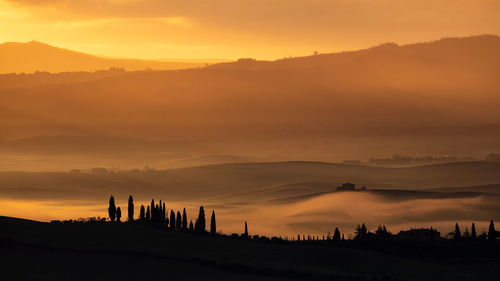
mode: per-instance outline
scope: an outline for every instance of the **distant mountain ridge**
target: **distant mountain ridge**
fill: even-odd
[[[156,61],[152,60],[125,59],[105,58],[56,47],[35,41],[25,43],[7,42],[0,45],[0,73],[32,73],[38,71],[43,71],[56,73],[63,72],[90,71],[103,70],[111,68],[123,68],[130,71],[149,69],[164,70],[192,68],[205,65],[205,62]]]
[[[454,128],[453,135],[469,136],[484,133],[498,135],[500,96],[500,36],[482,35],[462,38],[449,38],[431,42],[398,46],[394,44],[385,44],[364,50],[269,61],[243,59],[236,62],[216,64],[201,68],[170,71],[140,71],[89,81],[64,83],[64,78],[59,79],[56,84],[25,88],[4,88],[0,90],[0,123],[3,137],[47,135],[81,135],[85,134],[164,139],[181,138],[200,140],[211,139],[254,143],[259,138],[267,144],[279,139],[279,148],[283,147],[283,141],[333,139],[339,136],[351,136],[442,135],[445,128]],[[469,153],[468,149],[486,147],[481,142],[464,145],[461,153]],[[498,151],[498,145],[488,145],[488,151]],[[218,150],[217,154],[229,154]]]

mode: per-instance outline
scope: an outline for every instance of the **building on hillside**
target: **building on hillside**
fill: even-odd
[[[421,241],[431,241],[440,239],[440,232],[439,232],[435,229],[431,228],[429,229],[421,228],[419,229],[413,229],[402,231],[400,231],[397,235],[398,238],[402,240]]]
[[[354,191],[355,189],[355,184],[351,183],[345,183],[343,184],[342,185],[342,186],[337,187],[337,191]]]

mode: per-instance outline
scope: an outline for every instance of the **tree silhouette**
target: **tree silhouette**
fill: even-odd
[[[210,233],[210,234],[215,235],[216,233],[216,221],[214,209],[211,216]]]
[[[338,227],[336,227],[334,232],[333,239],[335,242],[339,242],[341,239],[340,231],[339,231]]]
[[[488,240],[492,242],[495,241],[496,237],[496,231],[495,229],[493,220],[491,220],[489,225],[488,236]]]
[[[154,221],[155,217],[155,206],[154,199],[151,200],[150,211],[151,221]]]
[[[150,206],[147,206],[146,216],[146,220],[149,221],[151,219]]]
[[[206,229],[205,213],[204,210],[203,206],[200,206],[199,214],[198,215],[198,219],[196,220],[195,227],[195,231],[199,233],[205,233]]]
[[[194,228],[193,223],[191,220],[189,226],[189,231],[192,231],[190,232],[194,231]]]
[[[247,222],[245,221],[244,236],[246,239],[248,236],[248,229]]]
[[[461,238],[461,234],[460,229],[458,225],[458,223],[456,223],[455,228],[454,235],[454,239],[456,240],[460,240]]]
[[[140,212],[140,220],[143,221],[145,220],[145,210],[144,205],[141,205]]]
[[[129,196],[128,205],[128,218],[129,222],[133,222],[134,218],[134,206],[133,199],[132,195]]]
[[[367,229],[364,223],[363,222],[361,227],[358,223],[358,225],[355,232],[355,238],[358,239],[362,239],[366,237],[367,233]]]
[[[472,240],[476,240],[477,238],[476,230],[475,225],[475,223],[472,223],[471,232],[471,238]]]
[[[166,217],[166,216],[165,201],[164,203],[163,201],[163,206],[161,216],[161,223],[165,223]]]
[[[116,211],[116,218],[117,222],[121,222],[121,209],[119,206]]]
[[[176,222],[176,229],[179,230],[181,229],[182,225],[182,220],[180,211],[177,211]]]
[[[183,230],[187,230],[187,215],[185,207],[183,210],[182,223],[182,228]]]
[[[111,221],[112,222],[114,222],[116,217],[116,210],[115,201],[113,196],[111,196],[109,200],[108,214]]]
[[[469,239],[471,235],[469,231],[467,225],[464,232],[463,231],[463,236],[465,239]]]
[[[175,222],[175,214],[173,210],[171,210],[170,215],[170,229],[174,230],[176,225]]]

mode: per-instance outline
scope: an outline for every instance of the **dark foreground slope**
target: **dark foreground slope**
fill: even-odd
[[[480,270],[481,260],[463,267],[464,261],[444,262],[411,260],[348,248],[295,245],[279,245],[233,239],[172,232],[147,226],[124,224],[49,224],[4,217],[0,217],[0,239],[2,245],[0,252],[5,280],[133,280],[155,278],[178,280],[274,280],[378,280],[373,277],[386,276],[384,280],[446,280],[492,280],[497,277],[496,273]],[[490,265],[497,261],[488,261]]]

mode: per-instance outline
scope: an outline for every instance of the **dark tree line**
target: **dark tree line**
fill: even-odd
[[[457,245],[465,243],[468,241],[488,241],[492,243],[497,239],[498,233],[495,229],[493,220],[491,220],[487,232],[478,235],[475,223],[472,223],[470,230],[467,226],[463,232],[457,222],[455,225],[454,231],[447,234],[447,239],[442,238],[437,230],[432,228],[428,229],[412,229],[405,231],[401,231],[397,234],[392,234],[384,224],[380,226],[373,232],[369,231],[364,222],[358,225],[355,230],[354,237],[346,240],[344,234],[340,232],[338,227],[334,227],[333,236],[330,232],[325,236],[298,235],[296,239],[292,237],[291,239],[279,237],[268,238],[264,236],[255,235],[249,236],[247,221],[244,222],[244,232],[240,235],[234,233],[227,237],[235,237],[252,240],[269,241],[276,243],[328,245],[362,245],[377,248],[377,245],[398,245],[406,245],[404,241],[414,241],[409,243],[413,246],[415,241],[438,242],[439,241],[455,241]],[[172,209],[168,212],[164,203],[161,199],[157,204],[153,198],[148,206],[141,205],[138,219],[134,221],[134,204],[133,197],[129,195],[128,204],[128,214],[127,218],[129,223],[145,223],[157,225],[162,225],[166,228],[172,231],[184,231],[205,234],[224,236],[223,234],[217,232],[217,228],[215,211],[212,210],[208,232],[204,206],[200,206],[198,214],[195,220],[188,221],[186,209],[176,211]],[[117,206],[114,198],[112,195],[109,200],[108,215],[111,222],[121,222],[121,208]]]
[[[148,206],[141,205],[138,219],[134,220],[134,203],[132,195],[130,195],[128,201],[128,214],[127,218],[129,223],[150,223],[158,225],[163,225],[173,231],[189,231],[199,233],[209,233],[213,235],[217,234],[215,213],[214,209],[212,212],[209,231],[207,232],[206,228],[205,211],[203,206],[200,206],[198,216],[194,224],[191,220],[188,225],[188,218],[186,208],[183,208],[182,215],[179,209],[176,213],[172,208],[168,214],[164,201],[163,203],[161,199],[157,204],[153,198]],[[116,206],[114,197],[112,195],[109,200],[108,215],[111,222],[121,222],[121,208]]]

